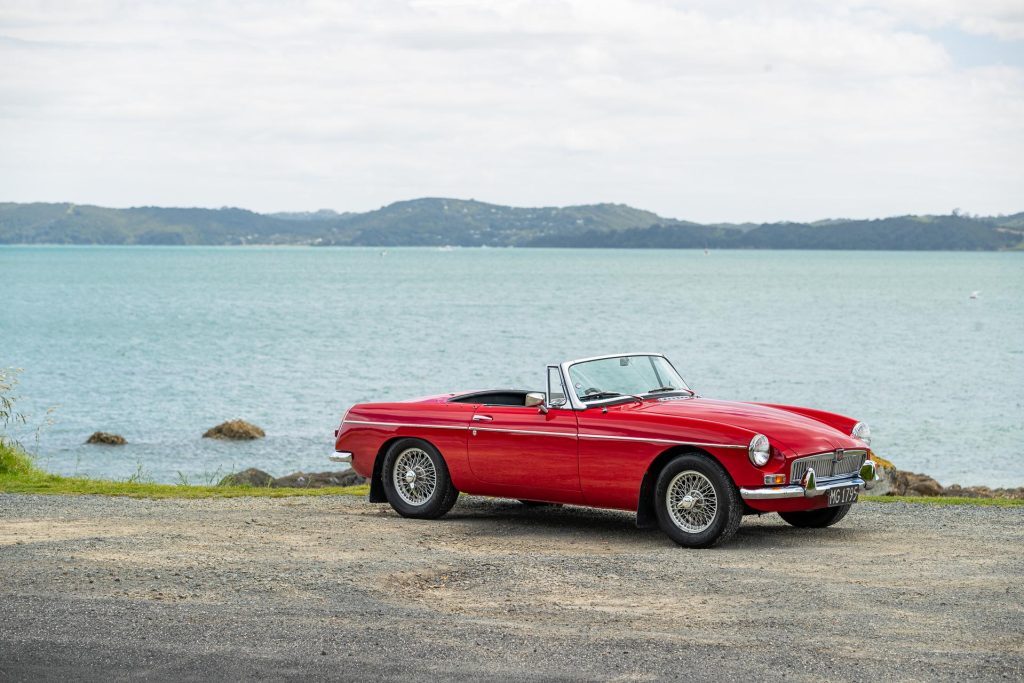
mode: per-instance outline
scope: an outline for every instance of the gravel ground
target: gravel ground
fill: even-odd
[[[675,547],[658,531],[637,531],[630,514],[570,507],[527,509],[517,503],[464,497],[448,517],[431,523],[401,519],[388,508],[351,497],[161,501],[90,497],[0,495],[0,680],[165,678],[518,679],[719,679],[855,680],[1016,679],[1024,678],[1024,509],[862,503],[832,530],[791,529],[776,516],[748,517],[730,545],[696,552]]]

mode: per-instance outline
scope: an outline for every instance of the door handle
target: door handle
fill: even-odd
[[[492,416],[484,415],[477,414],[472,417],[473,421],[484,422],[489,422],[493,420]]]

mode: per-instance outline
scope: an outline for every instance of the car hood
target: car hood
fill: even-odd
[[[764,434],[774,447],[791,451],[800,455],[829,451],[838,448],[853,448],[858,447],[849,436],[822,422],[806,416],[779,408],[749,403],[718,400],[697,397],[671,400],[656,400],[645,403],[642,408],[645,412],[694,420],[699,420],[733,426],[754,433]]]

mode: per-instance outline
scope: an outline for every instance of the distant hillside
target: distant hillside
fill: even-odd
[[[619,204],[604,204],[564,207],[518,208],[457,199],[427,198],[395,203],[367,213],[339,213],[329,210],[310,212],[260,214],[237,208],[206,209],[145,207],[114,209],[86,205],[0,203],[0,243],[192,245],[291,244],[354,246],[507,246],[536,247],[683,248],[955,250],[998,250],[1024,247],[1024,213],[1006,217],[932,216],[908,216],[871,220],[833,219],[814,223],[732,224],[704,225],[660,217],[654,213]]]
[[[1024,246],[1024,226],[1019,226],[1019,215],[1008,219],[974,218],[959,216],[909,216],[870,220],[829,221],[817,224],[784,223],[766,224],[743,230],[704,226],[657,225],[614,232],[589,231],[580,235],[550,236],[533,240],[529,246],[545,246],[590,248],[724,248],[863,250],[1003,250]]]

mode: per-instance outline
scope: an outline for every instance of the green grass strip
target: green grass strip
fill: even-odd
[[[12,444],[0,442],[0,493],[13,493],[59,495],[99,495],[165,499],[170,498],[187,499],[253,497],[279,497],[345,495],[366,495],[369,489],[368,485],[316,488],[287,488],[158,484],[138,480],[124,481],[103,480],[81,477],[68,477],[46,473],[33,465],[31,456]]]
[[[182,499],[253,497],[278,497],[345,495],[363,496],[368,494],[369,485],[317,488],[291,488],[204,486],[148,483],[141,481],[117,481],[55,475],[47,473],[35,467],[30,456],[19,448],[9,443],[0,442],[0,493],[46,494],[51,495],[92,495],[123,496],[135,498]],[[997,498],[882,496],[861,495],[860,500],[868,502],[938,505],[964,505],[1006,507],[1024,507],[1024,500]]]

